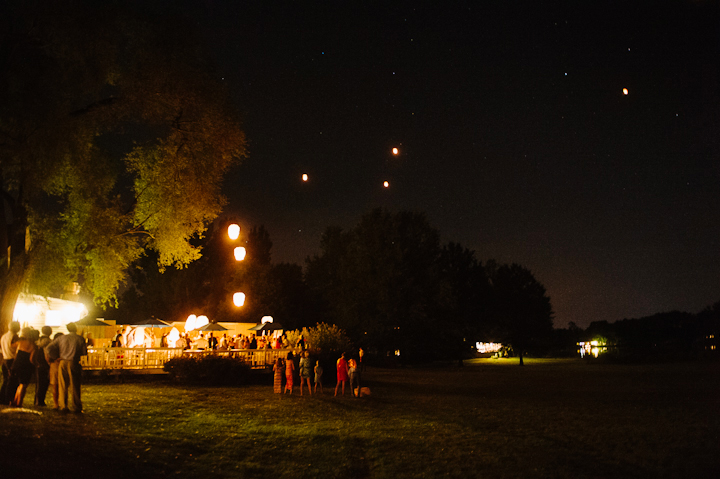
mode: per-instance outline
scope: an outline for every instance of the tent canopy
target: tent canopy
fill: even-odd
[[[251,331],[271,331],[282,330],[283,328],[281,324],[277,323],[268,322],[263,324],[259,324],[249,329]]]
[[[143,327],[171,327],[170,324],[160,319],[156,318],[153,315],[152,317],[139,323],[130,326]]]
[[[195,329],[195,331],[227,331],[228,329],[219,324],[215,323],[209,323],[201,327]]]

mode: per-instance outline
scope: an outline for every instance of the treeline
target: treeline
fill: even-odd
[[[227,240],[226,225],[222,224],[197,244],[203,247],[204,256],[184,269],[158,273],[151,254],[142,259],[132,273],[133,285],[122,298],[118,317],[140,320],[150,315],[173,320],[184,319],[190,314],[205,314],[213,321],[258,322],[262,316],[271,315],[287,329],[296,329],[321,323],[335,324],[346,331],[356,344],[379,356],[390,355],[411,362],[446,358],[459,359],[471,355],[476,341],[500,341],[511,344],[517,356],[547,341],[552,332],[552,308],[544,287],[527,268],[516,264],[481,263],[473,252],[456,243],[441,244],[439,232],[430,225],[423,214],[408,212],[393,214],[383,209],[376,209],[363,216],[355,227],[346,230],[336,227],[328,227],[321,240],[319,254],[307,258],[305,266],[272,263],[270,234],[261,226],[243,234],[241,243],[247,250],[246,260],[237,263],[232,260],[232,249],[239,244]],[[232,305],[231,298],[235,290],[246,293],[246,303],[241,309]]]
[[[685,357],[691,357],[700,354],[717,354],[717,335],[720,330],[720,301],[696,314],[677,311],[661,313],[646,317],[633,319],[625,319],[611,323],[604,321],[591,323],[586,331],[588,336],[605,338],[610,349],[615,351],[620,355],[628,355],[632,354]]]

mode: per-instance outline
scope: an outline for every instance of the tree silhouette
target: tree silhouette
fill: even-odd
[[[503,340],[509,343],[519,357],[520,365],[523,365],[523,356],[532,342],[549,334],[552,330],[552,320],[553,314],[549,298],[543,285],[537,281],[529,270],[517,264],[497,266],[493,261],[486,263],[486,269],[492,286],[491,313],[494,324]]]

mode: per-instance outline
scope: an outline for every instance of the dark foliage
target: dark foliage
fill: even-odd
[[[209,355],[198,358],[190,357],[174,358],[165,363],[164,370],[169,373],[173,380],[184,383],[207,386],[239,386],[247,383],[250,372],[248,365],[239,359]]]

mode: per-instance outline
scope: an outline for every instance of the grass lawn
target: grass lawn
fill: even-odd
[[[524,367],[517,366],[517,360],[471,360],[462,368],[368,369],[362,380],[373,391],[370,398],[334,397],[329,383],[323,396],[274,396],[270,375],[266,384],[232,388],[205,388],[178,386],[163,380],[87,384],[83,386],[84,415],[64,414],[38,407],[39,413],[0,410],[0,477],[85,477],[134,479],[148,477],[301,477],[314,478],[491,477],[612,478],[635,477],[720,477],[720,363],[687,363],[652,365],[601,365],[572,360],[527,360]],[[34,391],[32,385],[25,402],[31,404]]]

